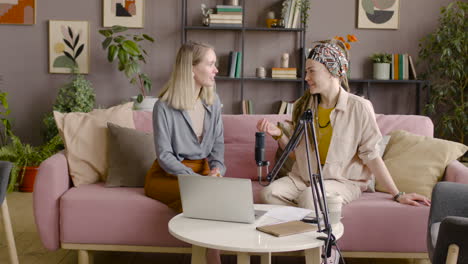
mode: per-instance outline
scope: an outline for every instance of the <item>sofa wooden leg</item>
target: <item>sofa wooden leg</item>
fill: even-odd
[[[5,198],[1,206],[1,214],[3,217],[3,221],[5,233],[7,241],[8,248],[10,259],[10,263],[13,264],[17,264],[19,263],[18,258],[15,241],[11,223],[11,219],[9,213],[9,211],[6,198]]]
[[[428,259],[414,259],[414,264],[431,264],[430,260]]]
[[[92,252],[91,252],[87,250],[78,250],[78,264],[93,264],[93,259]]]

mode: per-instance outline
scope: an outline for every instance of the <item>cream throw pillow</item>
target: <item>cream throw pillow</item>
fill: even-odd
[[[108,166],[107,158],[108,140],[108,133],[107,122],[111,122],[123,127],[134,128],[133,114],[132,109],[133,104],[132,102],[105,109],[96,109],[88,113],[75,112],[71,113],[62,113],[54,111],[54,117],[60,134],[64,142],[70,175],[75,186],[94,183],[100,181],[104,181],[107,174]]]
[[[460,143],[439,139],[416,135],[402,130],[391,132],[391,139],[387,146],[383,159],[397,187],[401,191],[409,193],[415,192],[430,198],[432,190],[436,183],[442,179],[446,167],[449,163],[463,155],[468,149],[468,147]],[[387,192],[377,180],[376,191]]]

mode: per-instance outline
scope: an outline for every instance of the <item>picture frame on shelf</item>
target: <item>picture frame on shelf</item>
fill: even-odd
[[[90,41],[89,32],[89,25],[88,21],[75,21],[53,20],[49,20],[49,73],[71,73],[73,69],[76,69],[76,73],[84,74],[88,74],[90,66],[89,67],[90,50],[89,45]]]
[[[372,1],[368,0],[358,0],[357,13],[357,28],[368,29],[399,29],[399,18],[400,0],[376,0]]]
[[[34,25],[36,22],[36,0],[0,0],[0,24],[30,25]]]
[[[144,28],[144,0],[103,0],[103,27],[111,27],[117,25],[124,26],[128,28]]]

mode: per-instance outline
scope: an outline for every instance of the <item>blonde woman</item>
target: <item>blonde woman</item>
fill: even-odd
[[[154,107],[153,116],[154,139],[157,157],[152,167],[147,173],[145,181],[145,195],[164,203],[178,213],[182,212],[180,194],[176,175],[183,174],[216,176],[220,177],[225,174],[223,126],[221,116],[221,103],[215,92],[215,77],[218,71],[216,67],[216,55],[213,48],[206,44],[194,42],[188,42],[179,49],[173,71],[169,80],[164,87]]]

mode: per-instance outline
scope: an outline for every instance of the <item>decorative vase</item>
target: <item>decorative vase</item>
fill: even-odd
[[[38,167],[33,167],[27,166],[29,167],[23,167],[19,172],[19,176],[23,175],[23,176],[19,189],[22,192],[33,192],[34,188],[34,184],[36,175],[37,175]]]
[[[373,78],[377,80],[389,80],[390,78],[390,64],[388,63],[374,63],[373,66]]]
[[[158,99],[159,98],[157,98],[153,96],[146,96],[144,97],[142,102],[140,103],[137,102],[137,96],[133,96],[132,99],[133,103],[134,101],[134,105],[133,109],[135,110],[144,111],[148,111],[152,112],[153,111],[154,105]]]
[[[210,17],[208,16],[202,16],[202,24],[205,26],[209,26],[210,24]]]

